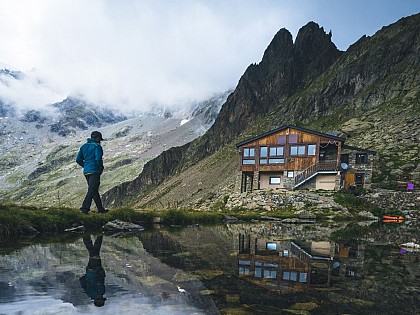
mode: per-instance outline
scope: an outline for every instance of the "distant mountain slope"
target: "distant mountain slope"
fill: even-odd
[[[50,105],[57,109],[60,115],[58,120],[51,125],[51,131],[57,133],[62,136],[65,136],[72,132],[75,132],[75,129],[87,130],[90,127],[99,127],[116,123],[127,119],[127,116],[116,112],[115,110],[111,110],[97,104],[90,104],[81,100],[73,98],[67,98],[61,102]]]
[[[79,207],[86,189],[82,171],[74,161],[80,145],[85,142],[93,128],[100,130],[107,139],[103,144],[105,153],[104,157],[105,171],[101,184],[101,189],[109,189],[123,182],[134,179],[141,171],[145,163],[170,147],[182,145],[200,136],[209,128],[225,100],[228,92],[215,95],[209,99],[198,103],[179,106],[187,108],[180,113],[166,110],[155,113],[145,113],[139,116],[112,123],[114,115],[103,116],[103,111],[98,109],[93,115],[94,121],[90,122],[83,119],[83,112],[89,117],[93,106],[89,107],[76,101],[70,101],[60,104],[65,112],[61,117],[70,124],[65,127],[72,131],[64,136],[52,131],[49,124],[50,120],[37,111],[29,111],[19,119],[15,117],[0,117],[0,129],[4,136],[0,140],[0,201],[21,202],[27,204],[53,206],[61,205]],[[80,126],[72,123],[79,120],[85,123]]]
[[[338,131],[349,138],[348,143],[379,151],[376,172],[376,181],[388,184],[402,176],[407,176],[418,182],[420,173],[418,160],[419,152],[419,77],[420,13],[403,19],[379,31],[373,37],[363,37],[345,52],[339,52],[331,41],[331,36],[315,23],[310,22],[300,30],[294,43],[290,33],[283,29],[278,32],[268,47],[260,64],[249,66],[234,91],[228,98],[214,124],[205,135],[181,147],[168,150],[146,164],[142,173],[134,180],[115,187],[104,194],[107,205],[147,204],[141,200],[156,200],[148,205],[165,205],[165,197],[176,187],[188,187],[188,181],[192,179],[183,175],[195,167],[194,179],[202,183],[210,182],[209,177],[218,175],[212,172],[224,163],[234,168],[235,153],[230,149],[234,142],[288,123],[315,128],[320,131]],[[232,190],[235,174],[233,170],[219,175],[220,180],[211,178],[212,184],[198,192],[196,197],[214,193],[228,187],[227,192]],[[180,191],[177,195],[176,203],[185,204],[191,195]],[[205,163],[212,165],[208,168],[199,170]],[[223,176],[230,173],[228,183]]]

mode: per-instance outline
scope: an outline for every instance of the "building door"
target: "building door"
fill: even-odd
[[[344,188],[345,190],[349,189],[349,185],[353,184],[355,181],[355,174],[347,173],[344,176]]]
[[[241,187],[241,192],[252,191],[253,189],[253,184],[254,172],[242,172]]]
[[[355,176],[355,182],[357,187],[359,188],[363,188],[364,186],[364,178],[365,174],[363,173],[356,173]]]

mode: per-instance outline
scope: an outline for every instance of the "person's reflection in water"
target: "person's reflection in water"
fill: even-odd
[[[89,260],[88,264],[86,268],[86,274],[80,278],[81,285],[85,292],[90,298],[94,300],[94,306],[100,307],[104,305],[106,300],[103,296],[105,293],[105,287],[104,283],[105,277],[105,271],[102,267],[102,264],[100,256],[100,251],[102,243],[103,236],[101,235],[97,237],[95,242],[93,243],[90,235],[83,237],[83,241],[89,253]]]

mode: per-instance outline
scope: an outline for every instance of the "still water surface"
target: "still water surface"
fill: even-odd
[[[251,224],[240,223],[212,226],[195,226],[176,228],[157,228],[130,235],[77,234],[0,243],[0,314],[257,314],[420,314],[420,277],[419,252],[401,249],[401,243],[420,240],[418,226],[407,224],[389,224],[375,223],[368,226],[358,224],[312,225],[284,225],[274,222],[260,222]]]

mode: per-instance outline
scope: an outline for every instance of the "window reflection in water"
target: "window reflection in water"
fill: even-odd
[[[283,293],[290,292],[302,291],[312,287],[329,287],[331,283],[331,275],[333,267],[333,258],[331,254],[334,250],[334,244],[327,242],[312,242],[310,250],[305,249],[299,245],[298,241],[288,240],[278,240],[258,238],[251,239],[251,237],[240,233],[239,238],[239,252],[237,256],[238,266],[238,276],[260,286]]]

